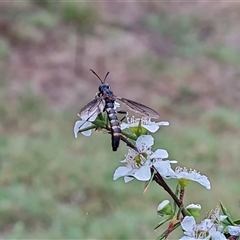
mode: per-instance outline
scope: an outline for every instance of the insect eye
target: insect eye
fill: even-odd
[[[107,88],[110,89],[111,89],[110,85],[107,85]]]

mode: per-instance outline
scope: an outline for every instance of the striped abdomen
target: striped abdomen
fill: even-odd
[[[114,109],[114,103],[112,102],[106,102],[106,104],[105,109],[108,115],[109,120],[111,128],[112,142],[112,149],[113,151],[117,151],[117,149],[119,146],[121,134],[121,130],[120,126],[116,113]]]

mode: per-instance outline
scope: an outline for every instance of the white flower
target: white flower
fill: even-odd
[[[231,236],[240,236],[240,226],[228,226],[228,231]]]
[[[206,176],[201,174],[195,170],[190,169],[189,171],[187,168],[177,167],[175,170],[176,177],[179,179],[188,180],[197,182],[202,185],[206,187],[206,189],[210,189],[211,187],[210,182]]]
[[[193,216],[186,216],[181,223],[181,225],[184,231],[184,235],[186,235],[179,239],[182,240],[191,240],[202,239],[207,240],[211,238],[213,240],[224,240],[226,239],[224,235],[221,232],[217,231],[211,219],[205,219],[199,224],[197,224]]]
[[[148,181],[151,177],[151,167],[154,166],[164,178],[175,173],[171,168],[170,162],[171,163],[176,161],[164,161],[161,159],[169,157],[167,151],[163,149],[158,149],[153,153],[151,150],[152,144],[153,146],[154,141],[153,137],[149,135],[143,135],[138,138],[136,142],[136,146],[138,150],[138,152],[132,149],[129,149],[128,153],[122,163],[125,163],[125,166],[121,166],[116,169],[113,178],[115,180],[123,176],[125,182],[129,182],[135,178],[141,181]]]
[[[216,209],[211,210],[208,214],[208,218],[213,222],[215,231],[215,233],[212,229],[211,235],[213,240],[216,239],[226,239],[224,235],[221,233],[223,232],[225,227],[224,226],[222,223],[227,217],[226,215],[220,215],[220,207],[219,205],[214,208]]]
[[[93,121],[97,118],[98,114],[94,114],[93,116],[88,119],[88,117],[83,115],[82,120],[80,120],[76,121],[75,125],[74,126],[74,135],[76,139],[78,135],[78,133],[80,130],[91,126]],[[92,131],[93,130],[86,130],[88,131],[80,132],[85,136],[90,136]],[[79,117],[81,116],[79,115],[78,115]]]
[[[227,239],[224,234],[219,231],[218,231],[214,228],[210,230],[211,240],[227,240]]]
[[[196,222],[193,216],[186,216],[181,223],[182,228],[184,231],[184,235],[186,235],[179,239],[182,240],[186,240],[205,239],[210,239],[210,237],[208,233],[210,229],[213,225],[211,221],[212,220],[206,219],[199,224],[196,224]]]
[[[84,120],[80,120],[76,122],[74,126],[74,135],[76,139],[78,136],[78,132],[82,129],[87,128],[85,127],[89,127],[93,124]],[[91,134],[91,130],[86,130],[88,131],[80,132],[85,136],[90,136]]]
[[[143,154],[139,154],[139,153],[132,149],[129,149],[128,153],[125,158],[122,162],[127,164],[125,166],[121,166],[116,169],[113,179],[115,180],[119,178],[120,177],[124,177],[124,182],[128,182],[134,179],[132,177],[142,181],[146,181],[150,179],[151,175],[150,166],[150,162],[146,160],[144,156],[143,158]],[[136,142],[136,146],[139,152],[147,154],[147,155],[151,153],[151,147],[153,144],[153,137],[149,135],[143,135],[138,138]]]
[[[158,130],[160,126],[168,126],[169,124],[170,123],[166,121],[158,122],[154,122],[149,118],[144,117],[140,118],[135,118],[134,116],[129,119],[128,117],[127,119],[127,123],[123,122],[121,124],[121,129],[123,130],[127,128],[138,127],[141,120],[141,126],[148,130],[148,131],[153,133],[157,131]]]
[[[221,228],[222,231],[223,228],[221,224],[221,222],[225,220],[228,217],[225,215],[220,215],[220,206],[218,205],[214,208],[216,209],[214,209],[209,212],[208,216],[214,223],[217,227],[217,228]]]
[[[74,135],[76,139],[78,135],[78,133],[80,130],[91,126],[93,121],[96,119],[99,113],[99,112],[103,112],[104,107],[105,106],[101,104],[98,106],[100,107],[95,109],[95,112],[90,118],[89,115],[79,114],[77,115],[79,116],[81,120],[77,121],[74,126]],[[81,132],[84,136],[90,136],[92,131],[93,130],[89,130]],[[119,103],[115,101],[114,104],[114,110],[116,110],[116,108],[120,107],[120,105]]]
[[[177,161],[173,160],[164,160],[163,162],[163,159],[168,157],[168,154],[166,150],[162,149],[158,149],[148,157],[151,159],[152,164],[161,176],[167,178],[175,178],[175,173],[172,169],[170,164],[173,163],[177,163]]]

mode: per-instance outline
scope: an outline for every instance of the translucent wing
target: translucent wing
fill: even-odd
[[[159,118],[159,114],[154,110],[140,103],[127,99],[125,98],[117,97],[115,97],[119,100],[129,107],[129,108],[135,112],[140,113],[145,116],[152,118]]]
[[[99,97],[100,98],[96,98],[83,107],[80,111],[78,115],[80,118],[87,121],[95,116],[97,117],[97,115],[101,112],[103,112],[105,105],[105,100],[103,98]],[[92,121],[95,120],[94,118]]]

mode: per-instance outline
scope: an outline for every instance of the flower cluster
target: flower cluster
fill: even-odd
[[[197,239],[214,240],[235,239],[240,236],[240,230],[239,221],[235,221],[231,220],[230,215],[221,203],[216,209],[212,210],[206,218],[199,223],[196,222],[196,218],[199,217],[201,208],[200,204],[191,204],[185,207],[184,202],[185,188],[192,182],[196,182],[203,186],[208,190],[212,187],[207,176],[200,174],[198,171],[178,166],[172,170],[172,164],[176,164],[177,160],[168,160],[169,155],[167,150],[160,148],[156,150],[152,149],[154,145],[154,139],[151,133],[155,133],[162,126],[168,126],[169,122],[165,121],[159,122],[155,122],[148,118],[143,118],[127,117],[125,122],[121,122],[121,126],[122,136],[129,147],[124,159],[120,161],[121,165],[115,171],[113,175],[113,181],[123,177],[125,184],[135,179],[141,181],[148,182],[155,181],[167,192],[173,201],[167,200],[162,201],[157,208],[157,212],[161,220],[156,229],[168,221],[169,224],[168,229],[157,239],[165,239],[176,227],[181,227],[184,235],[179,240],[193,240]],[[82,119],[75,123],[74,130],[74,134],[76,138],[79,132],[86,136],[91,136],[91,129],[100,127],[104,129],[102,126],[108,126],[109,122],[106,121],[103,125],[99,126],[96,120],[99,118],[98,111],[91,116],[78,116]],[[166,181],[171,178],[175,180],[176,184],[175,194],[168,185]],[[225,214],[220,216],[220,209]],[[116,103],[115,108],[120,107]],[[108,118],[101,118],[102,121]],[[109,127],[105,128],[109,131]]]
[[[158,149],[154,152],[150,149],[153,145],[154,141],[153,137],[150,135],[143,135],[138,138],[136,142],[136,146],[138,151],[132,150],[134,149],[129,149],[125,159],[121,161],[126,166],[121,166],[116,169],[113,179],[115,180],[120,177],[124,177],[124,182],[128,182],[134,179],[134,178],[141,181],[146,181],[150,180],[151,176],[151,167],[153,166],[163,177],[168,178],[174,176],[174,172],[171,167],[170,163],[176,163],[177,161],[162,160],[168,157],[168,152],[163,149]]]
[[[196,222],[195,218],[192,216],[187,216],[182,220],[181,225],[184,232],[184,236],[179,240],[187,240],[202,239],[221,240],[225,240],[229,239],[225,236],[229,235],[233,237],[232,239],[236,239],[236,237],[240,236],[240,226],[234,226],[227,224],[228,216],[224,215],[221,215],[220,212],[221,206],[217,206],[216,208],[211,211],[207,217],[198,224]]]
[[[159,131],[160,126],[168,126],[169,124],[170,123],[166,121],[156,122],[150,120],[152,119],[148,118],[144,118],[146,117],[140,118],[135,118],[134,116],[130,118],[128,117],[127,116],[127,121],[126,123],[124,122],[121,123],[121,128],[122,130],[130,128],[134,128],[138,127],[141,122],[141,126],[147,130],[148,131],[152,133],[155,133],[158,129]]]

